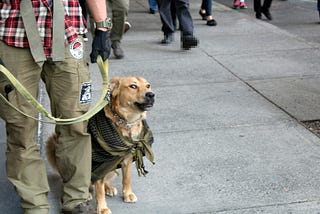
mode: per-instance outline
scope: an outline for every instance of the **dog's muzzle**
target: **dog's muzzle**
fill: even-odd
[[[148,111],[152,108],[155,101],[155,94],[152,92],[147,92],[145,95],[144,101],[145,102],[141,103],[136,102],[135,104],[140,110],[144,111]]]

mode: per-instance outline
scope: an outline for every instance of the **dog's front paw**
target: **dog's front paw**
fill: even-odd
[[[100,214],[111,214],[112,213],[110,209],[108,208],[104,208],[102,209],[97,213]]]
[[[133,192],[129,192],[131,193],[124,194],[124,202],[129,203],[133,203],[137,201],[138,200],[136,196]]]
[[[105,191],[106,195],[110,196],[111,197],[116,196],[118,192],[116,188],[109,185],[105,185]]]

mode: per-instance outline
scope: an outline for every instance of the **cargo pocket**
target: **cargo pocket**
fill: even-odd
[[[16,91],[12,85],[9,80],[7,80],[1,73],[0,78],[0,92],[3,97],[13,105],[16,106],[18,106],[17,92]],[[14,109],[8,104],[3,100],[1,100],[0,103],[0,117],[6,121],[7,121],[14,116],[12,115],[17,113],[18,112]]]

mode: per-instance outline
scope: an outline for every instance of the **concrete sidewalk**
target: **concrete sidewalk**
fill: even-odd
[[[200,47],[187,51],[180,50],[180,33],[175,33],[175,42],[169,46],[161,46],[158,42],[162,39],[161,26],[159,16],[148,14],[148,0],[131,0],[129,20],[133,27],[125,36],[122,45],[125,52],[125,58],[121,60],[110,59],[110,76],[125,75],[143,76],[151,82],[156,96],[156,105],[147,117],[155,136],[154,150],[156,159],[156,165],[145,165],[150,174],[141,179],[133,169],[133,188],[138,198],[138,202],[134,204],[127,204],[122,201],[121,195],[108,199],[108,204],[114,214],[138,213],[149,214],[225,213],[229,214],[250,213],[290,213],[313,214],[320,213],[320,139],[301,125],[298,121],[320,119],[320,81],[319,76],[320,60],[320,44],[310,42],[277,28],[265,21],[256,20],[253,15],[249,16],[216,3],[213,7],[218,26],[208,28],[198,14],[201,1],[191,1],[191,10],[194,20],[195,34],[200,40]],[[20,214],[19,200],[5,175],[5,136],[3,121],[0,125],[0,214]],[[52,208],[50,214],[59,214],[60,178],[48,168],[48,176],[52,190],[49,195]],[[91,65],[95,97],[99,97],[101,80],[96,65]],[[53,126],[43,125],[40,130],[40,144],[44,141],[53,130]],[[121,191],[120,177],[113,183]],[[47,107],[48,102],[45,98],[43,102]]]

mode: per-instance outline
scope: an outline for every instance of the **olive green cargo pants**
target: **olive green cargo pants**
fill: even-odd
[[[110,40],[113,41],[121,41],[124,33],[124,24],[126,20],[126,17],[128,13],[129,9],[129,0],[108,0],[108,8],[110,8],[112,12],[112,20],[113,26],[111,30],[110,36]]]
[[[75,59],[70,53],[69,48],[66,48],[66,59],[62,62],[52,62],[48,61],[40,68],[34,61],[28,49],[9,47],[0,40],[0,57],[4,62],[6,67],[27,89],[34,97],[37,97],[38,91],[38,83],[43,77],[50,100],[51,109],[53,116],[63,118],[69,118],[76,117],[85,113],[89,107],[89,102],[80,101],[84,85],[88,90],[88,85],[91,85],[88,64],[82,59]],[[7,135],[6,170],[8,178],[14,186],[17,192],[21,197],[21,205],[25,214],[47,214],[49,209],[49,205],[47,197],[49,189],[44,160],[40,156],[38,147],[35,142],[35,138],[38,122],[24,116],[13,109],[0,100],[0,117],[5,120]],[[63,180],[63,191],[62,196],[63,208],[71,209],[78,204],[88,199],[89,195],[88,189],[90,184],[91,172],[91,149],[90,136],[87,132],[87,122],[80,122],[72,125],[57,125],[55,130],[58,135],[58,145],[56,149],[56,156],[59,172]],[[37,117],[37,112],[15,89],[10,87],[10,82],[0,73],[0,93],[6,96],[9,101],[27,114]]]

